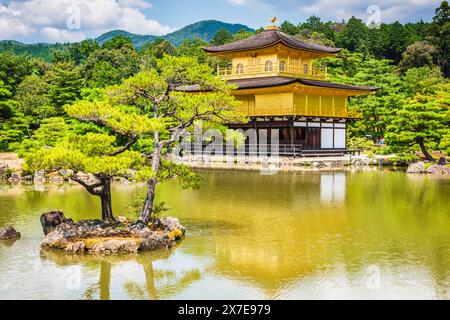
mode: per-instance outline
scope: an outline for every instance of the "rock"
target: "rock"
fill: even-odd
[[[146,237],[147,238],[142,239],[141,250],[146,251],[150,251],[162,249],[167,249],[172,247],[175,243],[174,239],[169,239],[171,238],[167,234],[161,233],[163,234],[157,234],[159,233],[155,232],[153,234]]]
[[[91,183],[97,181],[93,175],[91,174],[79,172],[76,176],[78,177],[77,178],[82,180],[83,181],[87,183]]]
[[[35,171],[34,176],[37,177],[44,177],[45,179],[45,171],[43,170],[39,170],[41,171]]]
[[[102,241],[97,243],[93,245],[92,249],[90,250],[92,253],[107,254],[130,253],[137,253],[141,246],[141,241],[137,239],[112,239],[110,240]]]
[[[64,223],[69,223],[74,221],[70,219],[67,219],[62,211],[55,210],[50,212],[42,214],[40,218],[40,220],[43,230],[44,234],[46,235],[56,228],[58,226]]]
[[[0,231],[0,240],[6,240],[19,239],[21,236],[21,234],[14,229],[14,227],[9,226],[11,227],[1,228]]]
[[[36,184],[45,184],[46,180],[45,181],[45,177],[40,176],[36,176],[33,178],[33,182]]]
[[[82,237],[82,231],[76,224],[72,223],[62,223],[54,228],[48,233],[46,235],[40,245],[45,248],[66,250],[68,246],[70,246],[74,239]]]
[[[4,163],[0,163],[0,179],[5,179],[7,178],[8,168],[9,170],[8,164]]]
[[[439,160],[438,165],[442,166],[446,166],[447,164],[446,158],[445,157],[441,157]]]
[[[450,168],[446,166],[438,165],[433,165],[430,167],[425,171],[429,174],[438,175],[444,176],[445,175],[450,175]]]
[[[180,224],[179,219],[170,217],[167,217],[159,219],[159,224],[160,228],[169,232],[170,232],[176,229],[181,230],[183,233],[184,236],[185,232],[185,228]]]
[[[22,176],[20,172],[13,172],[8,180],[11,182],[20,182],[22,180]]]
[[[132,223],[132,220],[124,216],[118,216],[117,215],[116,220],[119,222],[124,225],[128,225]]]
[[[425,173],[426,171],[426,166],[424,162],[418,162],[412,164],[408,167],[407,172],[409,174],[418,174]]]
[[[33,181],[34,177],[31,175],[27,175],[23,177],[23,180],[26,181]]]
[[[365,167],[370,166],[372,160],[368,158],[357,156],[353,157],[352,157],[350,161],[351,165],[355,167]]]
[[[65,251],[69,253],[81,253],[85,251],[86,249],[86,243],[83,241],[78,241],[76,242],[68,243],[66,247],[65,246]]]
[[[131,180],[130,182],[129,180],[125,178],[121,178],[120,180],[119,178],[119,183],[124,184],[131,184]]]
[[[128,220],[125,216],[120,218],[128,229],[99,220],[94,220],[80,221],[76,223],[65,217],[63,212],[59,211],[52,211],[41,216],[41,223],[46,234],[41,244],[43,248],[59,249],[71,253],[83,253],[106,254],[135,253],[139,251],[145,251],[171,248],[185,233],[185,229],[176,218],[169,218],[155,219],[151,225],[147,226],[139,223],[139,227],[132,228],[133,224],[128,224]]]
[[[71,176],[72,176],[74,172],[71,170],[62,169],[58,171],[59,175],[63,177],[65,181],[66,180],[69,180]]]
[[[49,182],[56,184],[60,184],[64,183],[64,178],[58,174],[50,174],[48,177]]]

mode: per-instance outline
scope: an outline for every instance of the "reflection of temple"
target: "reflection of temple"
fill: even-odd
[[[321,177],[320,190],[320,197],[321,203],[326,204],[343,204],[345,200],[346,188],[346,176],[345,172],[340,172],[338,173],[322,173],[320,177]]]
[[[361,115],[348,109],[348,101],[350,97],[370,94],[378,88],[347,85],[327,81],[327,67],[317,65],[318,59],[335,56],[342,50],[306,42],[282,32],[275,26],[270,26],[265,31],[243,40],[223,45],[204,48],[207,53],[229,61],[229,66],[217,69],[218,76],[238,88],[231,93],[242,103],[238,111],[250,117],[249,124],[229,124],[233,129],[255,129],[258,135],[258,142],[248,140],[248,144],[267,144],[266,137],[271,137],[271,131],[278,131],[280,143],[284,150],[300,150],[304,153],[313,150],[336,152],[346,150],[346,136],[347,124],[359,119]],[[187,86],[179,89],[188,92],[199,92],[203,90],[197,86]]]

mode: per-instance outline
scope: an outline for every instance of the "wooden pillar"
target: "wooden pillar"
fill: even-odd
[[[290,126],[290,139],[291,145],[292,147],[295,143],[294,125],[294,120],[292,120]]]

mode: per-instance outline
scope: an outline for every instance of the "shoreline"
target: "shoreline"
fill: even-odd
[[[378,155],[370,156],[363,154],[361,155],[348,155],[337,157],[307,157],[303,158],[285,157],[272,158],[268,157],[261,158],[257,157],[247,157],[205,156],[171,157],[171,160],[177,163],[185,165],[191,169],[206,170],[260,171],[264,175],[271,175],[281,172],[331,172],[344,171],[369,171],[378,170],[382,168],[402,171],[406,173],[418,173],[427,174],[426,170],[419,172],[409,172],[408,166],[404,165],[395,165],[393,159],[395,155]],[[24,162],[16,153],[0,153],[0,182],[20,183],[41,185],[49,183],[53,184],[76,183],[67,180],[64,176],[56,172],[47,174],[44,172],[36,172],[33,174],[26,174],[21,170]],[[80,173],[81,180],[89,181],[93,179],[92,175]],[[124,178],[114,181],[120,184],[129,184],[133,182]],[[415,162],[410,167],[421,163],[425,166],[424,162]],[[448,164],[446,168],[450,168]]]

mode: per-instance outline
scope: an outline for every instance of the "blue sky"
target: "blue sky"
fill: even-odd
[[[122,29],[133,33],[163,35],[197,21],[211,19],[235,23],[242,23],[254,28],[267,25],[270,16],[277,16],[281,21],[288,20],[295,23],[301,22],[314,13],[324,20],[341,21],[354,15],[366,21],[376,18],[383,22],[392,22],[398,20],[402,22],[412,22],[420,20],[430,21],[434,14],[434,10],[440,5],[441,0],[0,0],[0,39],[12,39],[30,43],[37,42],[54,42],[77,41],[90,37],[94,37],[112,29]]]

